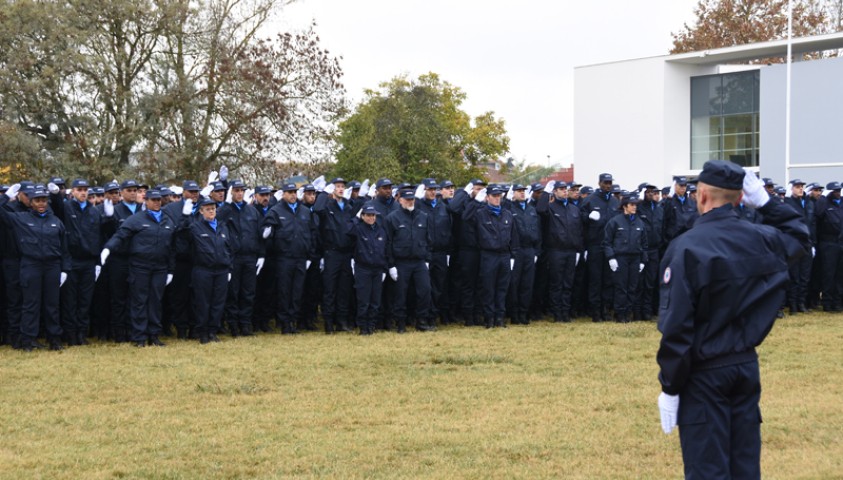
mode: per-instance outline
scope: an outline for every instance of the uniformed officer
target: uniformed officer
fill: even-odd
[[[511,211],[502,207],[503,189],[498,186],[491,186],[487,189],[483,189],[474,195],[474,202],[469,203],[463,211],[463,223],[473,223],[477,238],[476,242],[480,252],[479,267],[479,277],[480,285],[479,296],[486,328],[505,327],[504,318],[506,310],[506,299],[512,271],[519,252],[519,237],[515,231],[516,225]]]
[[[805,255],[798,262],[793,264],[790,269],[790,282],[788,288],[787,302],[791,313],[807,312],[806,304],[808,292],[808,285],[810,280],[813,255]],[[816,239],[816,231],[814,223],[814,204],[809,200],[804,190],[805,182],[799,179],[790,180],[791,194],[783,201],[801,214],[802,221],[808,229],[811,235],[812,249],[813,253]]]
[[[331,180],[325,191],[317,195],[313,210],[318,219],[319,239],[324,265],[322,273],[322,311],[326,334],[338,330],[350,333],[352,328],[349,321],[352,314],[350,308],[353,289],[353,279],[351,267],[352,251],[353,244],[347,233],[348,224],[363,204],[350,199],[350,192],[346,192],[346,180],[338,177]]]
[[[360,210],[360,218],[353,218],[349,223],[347,234],[353,241],[353,261],[354,283],[357,300],[357,310],[356,319],[360,335],[371,335],[375,332],[379,306],[382,295],[382,287],[388,266],[387,255],[388,236],[384,224],[376,221],[379,212],[372,205],[367,205]]]
[[[682,176],[678,176],[674,178],[674,195],[667,200],[664,205],[664,232],[663,237],[665,242],[669,242],[684,232],[691,228],[698,215],[695,201],[688,196],[688,182],[686,177]]]
[[[458,233],[460,277],[460,287],[459,291],[462,307],[462,312],[466,326],[479,326],[483,324],[480,319],[483,308],[479,296],[481,280],[479,276],[480,258],[480,251],[477,243],[478,239],[475,222],[468,222],[464,220],[465,210],[475,196],[487,186],[486,182],[480,179],[472,179],[463,190],[457,191],[451,204],[451,209],[458,221]]]
[[[117,248],[111,250],[111,256],[107,267],[109,284],[109,293],[111,302],[110,321],[111,338],[117,342],[128,342],[131,327],[128,303],[130,295],[129,266],[129,258],[128,245],[124,244]],[[137,203],[138,182],[130,178],[120,184],[120,201],[114,205],[114,213],[115,223],[110,224],[113,228],[117,228],[130,217],[141,210],[141,205]]]
[[[618,200],[612,195],[612,175],[608,173],[599,174],[599,191],[592,194],[585,198],[580,209],[585,232],[585,251],[584,256],[588,266],[588,291],[592,320],[596,322],[608,320],[608,312],[612,297],[612,283],[608,260],[604,255],[603,241],[605,232],[605,226],[611,218],[620,213]]]
[[[9,228],[1,228],[0,233],[0,239],[2,239],[3,277],[5,292],[8,343],[14,348],[22,348],[18,341],[20,337],[21,325],[22,292],[20,282],[20,251],[17,238],[14,230]],[[16,213],[27,212],[31,210],[29,198],[32,194],[34,189],[32,182],[21,182],[18,193],[9,195],[11,200],[0,208]],[[0,199],[4,198],[11,187],[7,187]]]
[[[228,286],[225,315],[232,336],[253,336],[252,320],[257,278],[260,271],[265,265],[265,242],[261,237],[260,227],[264,217],[250,205],[251,199],[246,196],[247,185],[239,180],[232,180],[230,184],[230,196],[222,208],[221,219],[226,217],[233,257],[232,264],[232,276]]]
[[[113,221],[114,207],[110,201],[105,201],[103,211],[98,210],[88,199],[89,185],[85,179],[77,178],[71,182],[71,199],[64,198],[64,194],[56,184],[48,185],[51,195],[51,205],[55,215],[64,223],[68,237],[68,247],[72,262],[72,266],[61,292],[62,328],[65,341],[70,345],[83,345],[88,343],[86,339],[90,326],[90,316],[95,284],[101,273],[101,267],[98,263],[99,255],[103,245],[103,228]]]
[[[106,244],[100,255],[101,264],[106,265],[112,251],[127,251],[129,259],[129,275],[132,285],[130,292],[129,309],[131,324],[130,340],[136,347],[144,347],[148,341],[149,345],[164,346],[159,337],[162,333],[163,298],[166,285],[172,281],[175,264],[175,254],[174,243],[177,225],[161,211],[162,196],[160,191],[155,189],[146,191],[145,209],[131,216],[123,222],[115,234]]]
[[[408,298],[411,281],[415,289],[417,330],[426,331],[434,329],[430,312],[430,281],[428,268],[431,258],[432,244],[431,231],[427,214],[415,208],[415,197],[413,189],[404,189],[399,194],[400,209],[392,212],[386,218],[385,225],[389,242],[387,249],[387,258],[390,276],[395,283],[394,312],[398,333],[404,333],[406,329]]]
[[[450,324],[450,302],[448,288],[448,271],[453,248],[453,224],[449,207],[449,202],[454,193],[453,183],[448,189],[443,189],[431,178],[424,183],[419,184],[416,194],[417,208],[429,215],[432,241],[432,252],[430,266],[430,278],[433,307],[432,316],[438,316],[442,324]]]
[[[699,176],[698,207],[701,215],[693,227],[670,244],[661,265],[662,277],[659,329],[663,334],[657,356],[662,393],[658,401],[663,429],[667,434],[678,424],[686,479],[760,478],[761,422],[759,403],[761,388],[756,348],[772,328],[777,310],[784,300],[790,262],[805,254],[810,247],[808,230],[791,207],[771,201],[756,177],[728,161],[708,161]],[[741,188],[746,205],[760,209],[767,226],[740,221],[731,207],[741,199]]]
[[[297,187],[293,182],[282,185],[282,199],[270,209],[262,223],[262,237],[268,240],[267,249],[274,254],[276,262],[276,322],[281,328],[283,334],[293,334],[298,332],[295,321],[299,318],[305,274],[315,253],[316,226],[311,211],[300,203],[297,198]]]
[[[825,189],[830,192],[825,196],[820,198],[816,205],[818,254],[821,258],[822,272],[821,294],[824,311],[835,312],[843,311],[841,304],[841,291],[843,291],[843,255],[841,255],[841,239],[843,235],[843,208],[841,208],[841,186],[839,182],[834,181],[827,184]]]
[[[555,322],[570,322],[572,312],[572,295],[575,271],[583,246],[583,232],[580,209],[568,199],[568,189],[565,181],[556,181],[550,193],[544,192],[536,208],[537,212],[545,219],[546,224],[542,244],[547,271],[549,308]]]
[[[644,200],[637,208],[637,214],[646,227],[648,249],[646,255],[645,267],[641,275],[634,314],[640,320],[650,320],[658,311],[658,276],[660,253],[663,241],[663,210],[659,205],[658,197],[660,193],[657,187],[652,184],[646,183],[641,185],[644,195]]]
[[[273,251],[266,249],[266,242],[261,235],[261,240],[264,245],[265,253],[265,261],[262,269],[256,272],[256,285],[255,298],[252,321],[254,331],[270,332],[270,320],[274,317],[277,303],[275,299],[276,285],[276,268],[277,260]],[[261,223],[261,233],[263,230],[262,224],[270,209],[270,200],[272,196],[272,190],[269,186],[261,185],[254,188],[254,203],[248,207],[255,210]]]
[[[192,266],[187,243],[180,237],[175,243],[176,264],[173,273],[174,277],[168,286],[165,293],[165,323],[175,326],[178,339],[187,339],[191,328],[196,320],[192,318],[191,299],[192,292],[190,288]],[[197,182],[192,180],[185,180],[182,185],[182,199],[167,205],[161,210],[177,225],[181,225],[183,221],[183,209],[189,199],[193,213],[190,215],[196,217],[196,211],[200,196],[200,188]]]
[[[518,238],[519,249],[515,260],[508,291],[507,309],[510,313],[511,324],[529,324],[529,311],[533,293],[533,287],[538,256],[542,249],[542,237],[541,222],[534,206],[530,204],[527,198],[527,186],[515,183],[512,187],[512,200],[508,206],[515,223],[515,231]]]
[[[200,216],[194,219],[192,215],[193,209],[189,201],[183,207],[180,231],[188,243],[192,267],[191,273],[192,307],[196,324],[195,329],[201,343],[218,342],[216,334],[220,329],[228,286],[231,276],[233,260],[231,241],[227,225],[216,218],[216,201],[210,198],[200,201],[198,212]]]
[[[10,200],[16,197],[21,185],[17,184],[9,188],[5,194],[0,196],[0,222],[16,236],[20,254],[20,283],[22,296],[21,318],[17,347],[27,351],[42,347],[36,340],[42,320],[44,325],[51,350],[62,350],[59,306],[59,290],[66,280],[67,272],[71,270],[71,260],[68,252],[65,226],[48,208],[48,192],[44,189],[37,188],[26,194],[32,208],[27,212],[13,212],[3,207]]]
[[[638,198],[633,195],[626,195],[621,201],[622,215],[615,216],[606,224],[603,244],[605,257],[611,271],[614,288],[614,305],[615,321],[627,324],[632,318],[632,309],[635,305],[638,282],[646,264],[648,247],[646,227],[643,221],[637,215]]]

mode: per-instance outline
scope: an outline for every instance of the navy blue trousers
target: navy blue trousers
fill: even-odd
[[[520,317],[526,318],[532,301],[533,293],[533,287],[536,275],[536,263],[535,259],[537,252],[531,248],[523,248],[517,252],[515,260],[514,268],[511,275],[508,298],[508,310],[512,318],[516,320]]]
[[[130,335],[132,343],[145,341],[150,337],[156,337],[162,334],[162,320],[163,300],[167,274],[166,268],[158,270],[151,270],[130,265],[130,279],[132,287],[129,306],[132,328]]]
[[[325,269],[322,273],[322,284],[323,292],[322,311],[326,324],[326,328],[332,328],[335,321],[346,325],[350,316],[350,308],[353,280],[350,262],[352,257],[351,253],[344,253],[336,251],[326,250],[324,254]]]
[[[641,260],[640,256],[634,255],[617,255],[618,269],[612,273],[612,278],[614,286],[614,309],[616,314],[622,314],[631,313],[636,303],[636,294],[638,287],[638,283],[641,275],[640,268]]]
[[[208,335],[217,333],[220,329],[228,285],[228,270],[214,270],[193,266],[192,271],[191,283],[193,311],[196,322],[195,330],[201,338]]]
[[[60,305],[60,277],[61,271],[59,262],[33,262],[23,257],[20,266],[20,283],[22,295],[22,304],[20,330],[21,337],[31,340],[37,338],[42,320],[49,339],[59,339],[62,334],[59,309]]]
[[[363,331],[373,332],[376,326],[382,291],[384,270],[381,268],[376,268],[364,266],[357,264],[355,268],[354,277],[354,284],[356,292],[357,304],[357,326]]]
[[[7,324],[9,339],[12,344],[20,337],[21,331],[22,294],[20,282],[20,259],[3,258],[3,276],[5,285]]]
[[[294,259],[281,257],[276,260],[276,324],[281,326],[283,333],[291,333],[295,330],[294,326],[300,312],[301,303],[306,272],[306,259]]]
[[[587,250],[588,255],[587,259],[588,273],[588,292],[589,304],[592,314],[599,313],[603,310],[607,309],[611,306],[613,294],[611,272],[608,265],[609,259],[605,258],[605,253],[602,246],[598,245],[594,246],[589,246]]]
[[[251,325],[256,294],[257,273],[257,257],[253,255],[236,256],[233,262],[232,278],[228,285],[228,291],[225,311],[226,319],[229,324],[242,326]]]
[[[502,319],[505,315],[507,293],[511,275],[510,256],[508,252],[500,253],[480,251],[480,301],[482,305],[484,319]]]
[[[709,480],[724,479],[760,479],[760,467],[761,437],[760,433],[761,415],[759,405],[761,390],[759,367],[757,361],[693,372],[680,395],[678,423],[684,466],[685,478],[690,480],[699,479]]]
[[[398,279],[395,286],[394,309],[394,315],[400,326],[404,325],[407,317],[407,301],[411,282],[415,289],[415,311],[417,320],[427,320],[431,318],[430,312],[431,294],[429,271],[423,260],[397,260],[396,265],[398,272]]]
[[[128,304],[130,289],[128,280],[129,272],[129,262],[128,257],[116,255],[111,255],[106,264],[106,268],[108,268],[109,288],[109,294],[111,305],[110,330],[115,341],[126,341],[129,328],[130,320]]]
[[[95,262],[74,262],[65,284],[61,287],[61,319],[63,332],[72,335],[81,333],[87,336],[90,327],[91,315],[90,316],[95,284]]]
[[[555,320],[562,318],[570,318],[572,309],[572,294],[575,274],[576,256],[576,252],[572,251],[567,251],[551,249],[546,251],[546,259],[548,272],[547,276],[549,285],[548,295],[549,301],[549,309]]]

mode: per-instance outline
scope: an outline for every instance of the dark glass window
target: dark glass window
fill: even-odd
[[[743,166],[759,166],[759,92],[760,76],[758,70],[753,71],[695,77],[691,78],[691,169],[701,169],[705,161],[715,159],[729,159]]]

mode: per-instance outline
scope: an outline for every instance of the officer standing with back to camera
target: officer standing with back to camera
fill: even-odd
[[[166,285],[172,281],[175,264],[175,255],[174,242],[177,226],[170,218],[161,211],[162,196],[160,191],[155,189],[146,191],[145,200],[146,211],[140,211],[123,222],[115,234],[105,245],[100,255],[101,264],[105,266],[112,251],[122,250],[128,252],[129,262],[129,276],[132,286],[129,299],[129,312],[131,323],[129,339],[136,347],[143,347],[148,343],[155,346],[164,346],[159,337],[162,333],[163,298]]]
[[[66,280],[71,267],[71,261],[67,246],[67,237],[64,225],[48,208],[48,192],[41,188],[35,188],[28,193],[31,209],[24,212],[13,212],[5,208],[6,203],[17,196],[21,184],[16,184],[9,188],[5,195],[0,196],[0,223],[15,234],[20,252],[20,283],[22,294],[22,304],[20,326],[17,347],[23,350],[30,351],[35,348],[44,348],[36,340],[42,320],[51,350],[62,350],[61,339],[62,334],[59,309],[59,290]]]
[[[708,161],[699,176],[698,205],[700,216],[693,227],[670,243],[661,265],[661,306],[658,327],[663,334],[657,356],[662,392],[658,400],[663,430],[668,434],[678,424],[686,479],[760,478],[761,422],[759,403],[761,388],[756,346],[760,345],[773,326],[777,311],[784,300],[788,277],[788,266],[805,254],[810,247],[808,230],[794,210],[780,202],[771,200],[756,177],[729,161]],[[741,200],[741,188],[747,205],[760,209],[766,225],[758,225],[739,220],[732,207]]]

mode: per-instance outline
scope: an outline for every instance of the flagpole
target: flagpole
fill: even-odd
[[[785,184],[789,184],[790,179],[791,159],[791,80],[792,46],[792,0],[788,0],[788,22],[786,72],[786,107],[785,130]]]

